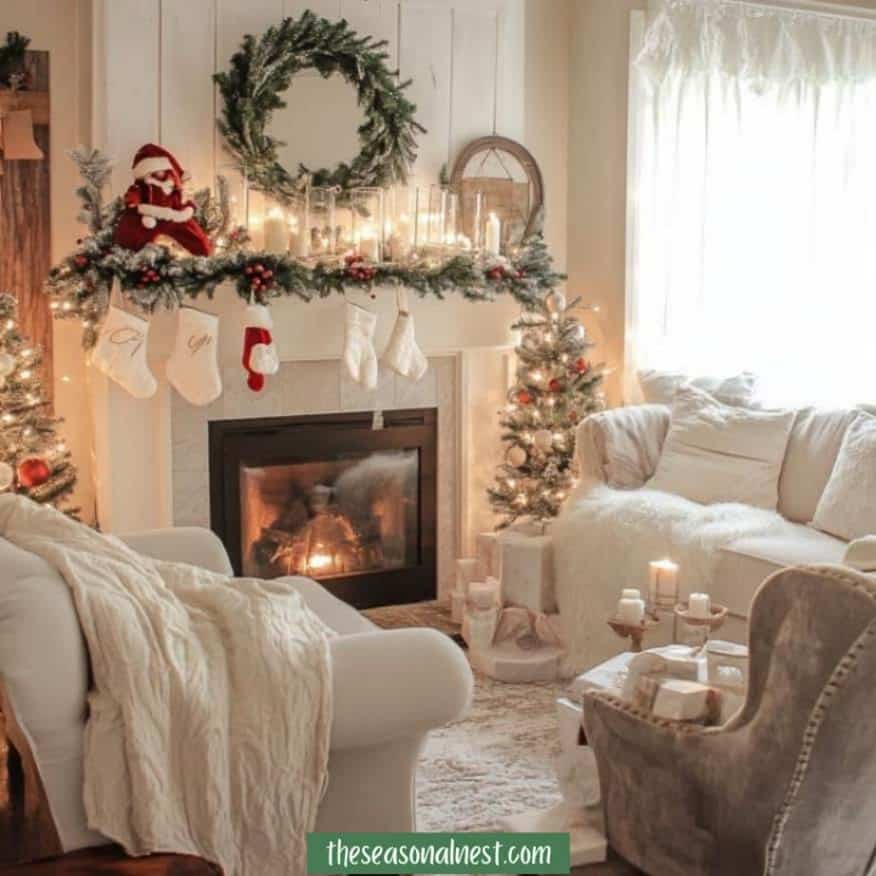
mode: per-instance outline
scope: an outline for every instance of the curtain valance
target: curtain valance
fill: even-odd
[[[670,75],[723,74],[757,86],[808,84],[812,86],[876,80],[876,21],[826,13],[781,8],[737,0],[649,0],[648,21],[644,45],[635,63],[651,82],[658,83]]]

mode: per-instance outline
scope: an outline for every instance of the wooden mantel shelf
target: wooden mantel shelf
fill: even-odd
[[[37,125],[48,125],[50,120],[50,108],[49,93],[45,91],[22,91],[14,92],[9,89],[0,89],[0,115],[13,110],[30,109],[33,115],[33,122]]]

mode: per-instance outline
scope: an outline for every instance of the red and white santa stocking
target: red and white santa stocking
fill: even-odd
[[[157,389],[157,383],[147,363],[147,345],[149,329],[149,321],[111,304],[91,356],[91,364],[108,377],[120,385],[135,398],[145,399],[154,395]]]
[[[219,321],[217,316],[191,307],[181,307],[178,314],[177,333],[174,350],[167,363],[166,372],[169,381],[184,399],[193,405],[205,406],[217,399],[222,394],[222,385],[218,364],[218,333]]]
[[[271,332],[273,325],[267,306],[252,303],[246,308],[242,363],[248,374],[247,383],[250,389],[256,392],[263,390],[266,375],[275,375],[279,369],[279,358]]]

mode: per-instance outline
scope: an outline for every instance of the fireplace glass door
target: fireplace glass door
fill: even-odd
[[[322,460],[263,466],[240,465],[242,567],[244,576],[267,578],[289,575],[304,575],[318,580],[416,566],[418,561],[419,455],[416,448],[370,452],[343,452]]]
[[[270,578],[299,575],[315,579],[336,596],[359,608],[435,599],[437,584],[437,411],[433,409],[385,411],[378,425],[373,413],[359,412],[209,422],[211,527],[226,545],[235,572],[249,577]]]

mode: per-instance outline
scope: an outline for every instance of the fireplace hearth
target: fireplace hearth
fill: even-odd
[[[237,575],[268,578],[299,574],[316,579],[337,596],[360,608],[433,599],[436,594],[436,473],[437,411],[429,409],[385,412],[381,428],[376,428],[373,413],[358,413],[215,421],[209,423],[211,525],[227,548]]]

